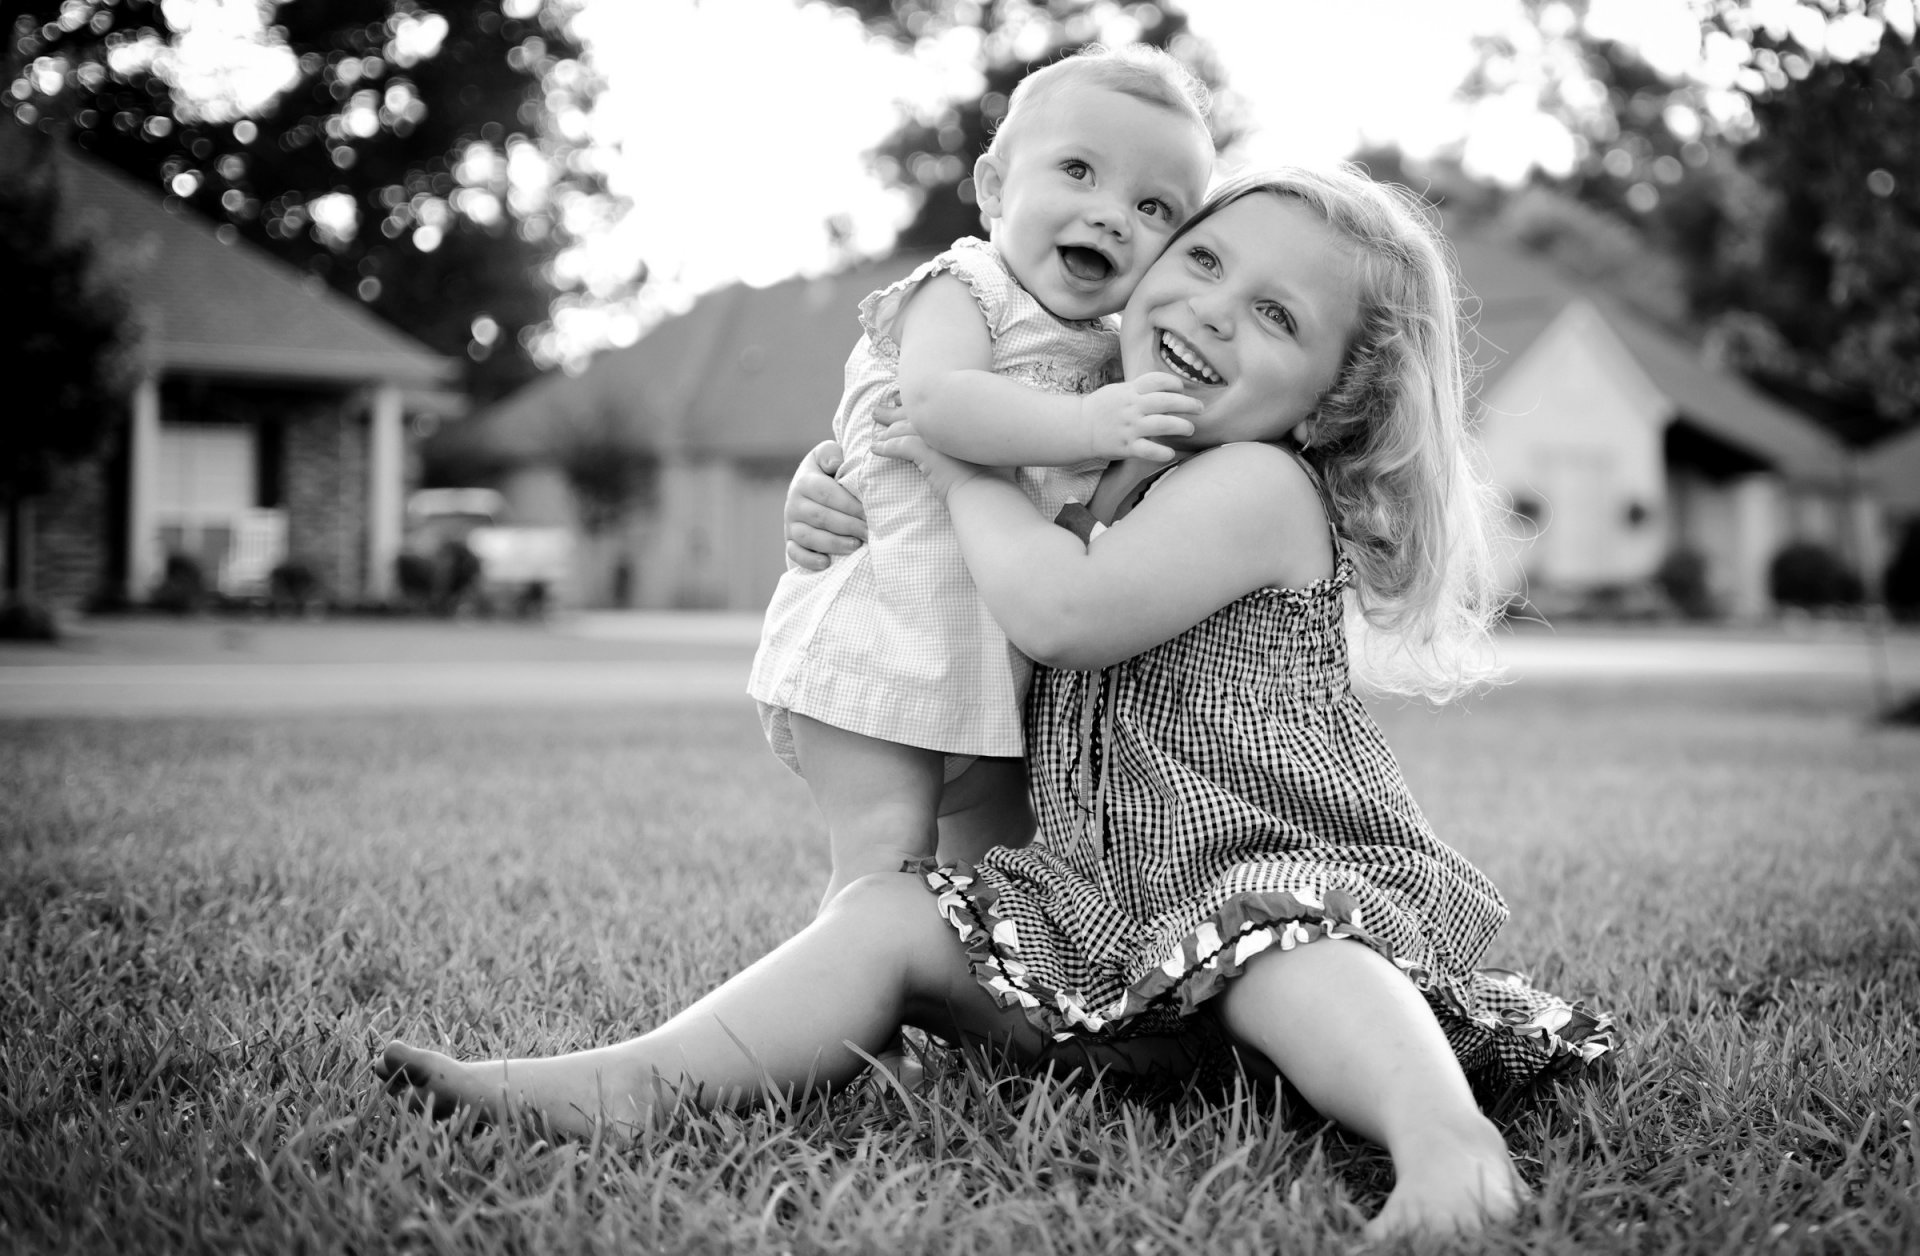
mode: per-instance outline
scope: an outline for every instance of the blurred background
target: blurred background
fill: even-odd
[[[1434,200],[1471,293],[1480,437],[1520,528],[1510,559],[1524,609],[1554,619],[1729,622],[1920,615],[1920,107],[1914,0],[1369,0],[1339,5],[1273,0],[476,0],[44,0],[7,4],[0,151],[0,290],[6,294],[0,465],[8,635],[46,635],[70,614],[120,610],[459,613],[621,608],[760,612],[781,567],[778,508],[791,468],[828,431],[859,298],[978,225],[968,173],[1013,85],[1028,69],[1091,41],[1164,45],[1212,85],[1222,170],[1349,158]]]

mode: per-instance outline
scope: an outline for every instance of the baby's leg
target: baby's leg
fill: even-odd
[[[945,757],[940,753],[863,736],[793,713],[790,718],[795,751],[803,775],[827,824],[833,868],[821,907],[852,882],[869,873],[898,871],[904,861],[933,855],[937,845],[936,821],[943,782]]]
[[[625,1135],[645,1125],[657,1102],[680,1092],[701,1108],[748,1104],[774,1093],[839,1086],[867,1066],[855,1046],[871,1054],[904,1024],[1032,1056],[1044,1046],[1043,1037],[1021,1014],[1001,1009],[971,975],[965,950],[918,878],[896,873],[863,878],[834,900],[806,929],[659,1027],[618,1045],[545,1058],[464,1062],[399,1042],[388,1045],[374,1068],[389,1090],[440,1116],[464,1105],[495,1121],[514,1111],[544,1117],[556,1132],[584,1137],[598,1128]]]
[[[1025,764],[1022,759],[982,757],[947,786],[941,795],[938,822],[938,855],[942,862],[962,861],[973,864],[993,846],[1023,846],[1032,838],[1035,823],[1028,799]]]
[[[1238,1040],[1264,1054],[1318,1112],[1386,1148],[1394,1163],[1396,1184],[1380,1214],[1367,1227],[1369,1237],[1470,1232],[1512,1218],[1526,1194],[1498,1129],[1482,1115],[1436,1018],[1414,985],[1387,960],[1361,943],[1329,939],[1286,951],[1276,949],[1257,955],[1221,998],[1221,1021]]]

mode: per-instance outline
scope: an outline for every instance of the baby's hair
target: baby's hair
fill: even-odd
[[[1306,425],[1307,458],[1320,474],[1330,513],[1356,571],[1358,606],[1368,624],[1389,634],[1393,659],[1370,680],[1380,689],[1447,700],[1494,676],[1485,651],[1490,629],[1507,602],[1493,560],[1500,508],[1480,465],[1478,444],[1468,427],[1467,366],[1461,350],[1460,298],[1447,243],[1434,224],[1429,207],[1407,189],[1374,181],[1355,165],[1331,169],[1286,168],[1237,178],[1219,187],[1181,233],[1244,196],[1262,193],[1298,201],[1352,245],[1359,287],[1359,320],[1336,380],[1318,401]]]
[[[1012,90],[1006,112],[995,127],[988,152],[1003,155],[1026,119],[1040,110],[1046,102],[1070,86],[1090,86],[1119,93],[1186,116],[1203,136],[1211,137],[1207,122],[1212,99],[1208,87],[1172,55],[1146,44],[1127,44],[1112,48],[1090,43],[1072,54],[1027,74]]]

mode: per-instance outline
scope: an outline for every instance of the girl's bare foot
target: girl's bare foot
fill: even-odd
[[[462,1063],[443,1054],[396,1041],[388,1044],[372,1067],[390,1094],[403,1098],[415,1110],[429,1112],[436,1120],[451,1117],[461,1108],[470,1108],[482,1122],[501,1122],[511,1111],[543,1118],[554,1133],[587,1138],[598,1128],[628,1134],[644,1119],[653,1085],[637,1086],[610,1052],[590,1052],[540,1059]]]
[[[1367,1239],[1378,1240],[1404,1235],[1468,1234],[1511,1220],[1531,1193],[1515,1170],[1503,1136],[1491,1122],[1477,1116],[1474,1122],[1455,1129],[1441,1124],[1426,1127],[1393,1149],[1396,1183],[1380,1213],[1363,1228]]]

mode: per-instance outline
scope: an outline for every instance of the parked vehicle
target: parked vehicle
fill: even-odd
[[[505,609],[524,616],[542,613],[566,578],[572,557],[572,535],[564,527],[516,525],[504,521],[505,498],[495,490],[483,488],[442,488],[417,491],[408,499],[406,535],[397,576],[403,596],[445,614],[469,608],[483,614]]]

